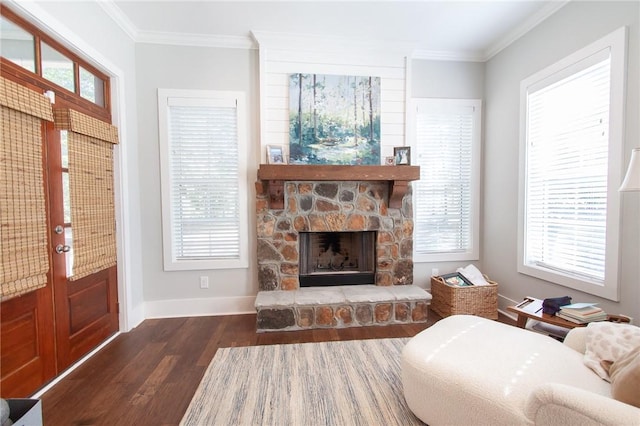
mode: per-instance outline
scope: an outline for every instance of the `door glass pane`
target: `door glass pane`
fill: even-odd
[[[61,163],[63,171],[62,174],[63,204],[64,212],[64,221],[67,225],[71,223],[71,204],[70,195],[69,176],[68,169],[69,165],[68,152],[68,133],[65,129],[60,132],[61,156]]]
[[[65,129],[60,132],[61,156],[62,154],[62,168],[68,168],[69,166],[68,155],[68,133]]]
[[[68,277],[72,276],[73,270],[73,263],[74,257],[72,241],[71,214],[71,208],[70,185],[68,167],[69,167],[68,148],[68,131],[62,130],[60,133],[61,157],[62,173],[62,184],[63,206],[65,229],[65,245],[71,246],[71,250],[65,254],[66,266],[66,276]]]
[[[42,66],[42,76],[48,80],[74,93],[75,84],[74,79],[73,62],[68,58],[50,46],[43,42],[41,42]]]
[[[35,72],[35,47],[34,36],[29,33],[5,18],[1,16],[0,21],[0,52],[1,56],[18,65],[32,72]]]
[[[66,276],[70,278],[73,274],[74,252],[72,242],[72,229],[69,225],[69,227],[65,227],[65,245],[68,245],[71,249],[65,254],[66,266]]]
[[[63,188],[63,195],[64,217],[64,222],[67,224],[71,223],[71,206],[69,184],[69,172],[62,172]]]
[[[104,106],[104,92],[103,94],[104,81],[82,67],[79,68],[80,84],[80,96],[93,102],[100,106]]]

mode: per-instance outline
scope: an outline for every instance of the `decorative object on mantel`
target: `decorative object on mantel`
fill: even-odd
[[[258,170],[258,180],[268,181],[269,203],[271,209],[284,209],[284,181],[389,181],[389,194],[388,207],[393,208],[401,208],[402,199],[408,190],[409,181],[420,180],[420,166],[351,166],[329,165],[269,165],[261,164]]]
[[[267,164],[286,164],[284,152],[284,147],[281,145],[267,145]]]
[[[289,141],[290,163],[295,164],[380,165],[380,77],[307,74],[297,73],[289,76]]]
[[[402,146],[404,147],[395,147],[394,150],[395,164],[398,165],[409,165],[411,164],[410,157],[410,147],[406,147]]]
[[[632,150],[632,154],[626,174],[625,178],[622,183],[618,191],[640,191],[640,148],[635,148]]]
[[[393,156],[389,156],[385,157],[385,165],[390,166],[394,166],[395,164],[395,157]]]

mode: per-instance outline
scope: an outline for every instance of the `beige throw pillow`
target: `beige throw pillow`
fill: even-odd
[[[617,400],[640,408],[640,346],[629,352],[611,365],[609,371],[611,382],[611,388],[612,396]]]
[[[590,368],[597,374],[606,381],[611,381],[607,370],[607,366],[617,361],[629,352],[640,345],[640,327],[629,324],[614,323],[606,321],[592,322],[588,324],[585,334],[585,342],[586,348],[583,359],[584,364]]]

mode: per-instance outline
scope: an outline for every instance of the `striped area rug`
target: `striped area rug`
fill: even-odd
[[[182,420],[181,425],[383,425],[423,425],[407,408],[403,393],[400,372],[400,353],[408,339],[402,338],[260,346],[219,349],[207,370]]]

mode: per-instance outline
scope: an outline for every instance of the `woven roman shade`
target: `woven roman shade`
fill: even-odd
[[[76,280],[112,266],[116,265],[116,239],[113,167],[113,144],[118,142],[117,128],[109,124],[69,109],[54,109],[56,128],[69,131],[68,137],[69,153],[69,180],[70,188],[72,233],[74,258],[72,275],[68,279]]]
[[[53,121],[52,110],[49,100],[41,94],[13,82],[0,77],[0,107],[2,134],[0,142],[0,277],[0,301],[4,301],[46,286],[49,263],[47,244],[46,210],[42,158],[42,120]]]
[[[70,131],[74,133],[85,135],[98,140],[114,144],[118,144],[118,130],[115,126],[71,109],[55,109],[54,112],[56,128]]]

